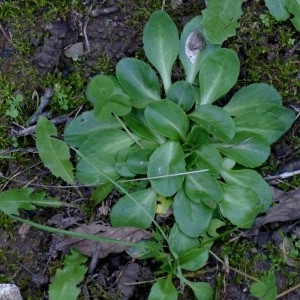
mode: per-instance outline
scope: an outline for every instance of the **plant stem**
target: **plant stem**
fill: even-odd
[[[300,281],[296,286],[292,287],[285,291],[281,293],[276,296],[276,299],[278,299],[286,295],[291,292],[296,290],[300,288]]]

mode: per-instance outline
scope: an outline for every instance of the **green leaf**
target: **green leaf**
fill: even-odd
[[[184,111],[177,105],[171,101],[167,100],[162,100],[150,103],[145,110],[145,117],[150,126],[151,126],[158,132],[164,136],[176,140],[185,140],[189,127],[189,121]]]
[[[180,46],[179,57],[185,71],[186,79],[189,83],[193,83],[200,69],[200,65],[207,55],[220,48],[220,45],[214,45],[207,41],[203,35],[202,18],[201,16],[197,16],[185,25],[182,33],[180,39]]]
[[[193,112],[188,115],[188,118],[202,126],[209,132],[218,139],[223,141],[227,141],[233,138],[235,132],[235,128],[234,121],[226,111],[219,107],[212,105],[208,104],[206,105],[202,105],[196,108]]]
[[[110,194],[114,187],[114,184],[110,182],[107,182],[107,183],[99,185],[92,193],[91,198],[93,206],[94,207],[95,207],[99,204]]]
[[[209,143],[210,139],[210,136],[208,132],[202,127],[204,126],[193,126],[192,130],[189,133],[186,139],[186,143],[189,144],[200,147],[201,146],[204,144],[205,144]]]
[[[244,131],[252,132],[260,135],[263,137],[271,144],[278,140],[291,126],[295,119],[295,113],[291,110],[281,106],[275,105],[270,105],[263,110],[250,113],[248,111],[243,114],[241,114],[234,119],[236,130],[237,132]]]
[[[196,99],[196,95],[195,90],[192,84],[191,84],[186,81],[178,81],[171,85],[171,86],[166,96],[167,99],[170,100],[175,103],[185,111],[185,112],[190,110],[193,106],[195,103]]]
[[[68,184],[73,184],[74,180],[73,171],[73,167],[70,161],[70,154],[68,146],[65,142],[52,137],[50,136],[57,136],[57,131],[55,126],[48,120],[45,117],[41,116],[37,124],[36,129],[36,145],[41,159],[46,167],[51,171],[54,176],[59,177],[66,181]]]
[[[208,250],[204,249],[194,248],[187,251],[179,256],[179,264],[182,269],[190,271],[195,271],[205,266],[208,260],[209,255],[208,254]]]
[[[178,293],[172,282],[171,275],[170,275],[165,279],[160,279],[155,282],[151,289],[150,294],[148,298],[148,300],[177,300],[178,298]]]
[[[133,99],[134,103],[142,101],[145,99],[149,99],[156,100],[160,99],[160,88],[159,81],[153,69],[149,65],[142,61],[134,58],[124,58],[117,64],[116,69],[116,75],[119,82],[123,88]]]
[[[157,196],[153,189],[150,188],[142,191],[135,192],[129,195],[126,195],[118,200],[118,202],[114,205],[110,214],[110,218],[112,226],[117,227],[128,226],[140,228],[145,229],[149,228],[152,222],[155,215],[156,202]],[[149,215],[145,214],[145,210],[147,211]]]
[[[233,224],[241,228],[250,228],[253,224],[258,213],[260,209],[260,203],[259,199],[257,195],[251,188],[234,185],[223,184],[222,186],[224,194],[223,199],[219,204],[220,210],[223,216],[229,220]]]
[[[131,146],[135,141],[124,131],[117,129],[106,129],[94,133],[94,134],[90,135],[88,139],[80,145],[79,151],[83,154],[89,154],[97,152],[108,153],[114,155],[118,153]]]
[[[290,13],[295,16],[291,19],[291,20],[293,24],[298,31],[300,31],[300,0],[288,0],[287,3],[287,8]]]
[[[184,280],[187,285],[192,289],[197,300],[212,300],[214,292],[212,288],[208,283],[204,282],[193,282],[186,280]]]
[[[220,236],[220,234],[216,230],[226,225],[226,223],[218,219],[212,219],[207,230],[207,234],[211,237],[216,238]]]
[[[119,116],[123,116],[129,113],[131,109],[131,103],[129,97],[122,89],[115,78],[116,77],[104,75],[97,75],[92,78],[88,84],[86,91],[86,95],[88,99],[94,106],[94,113],[96,118],[100,119],[104,119],[109,118],[111,113],[114,113]]]
[[[202,25],[203,25],[205,37],[213,44],[222,44],[227,38],[236,35],[236,30],[239,26],[238,19],[242,16],[243,12],[241,6],[244,0],[221,0],[223,1],[215,0],[205,0],[207,8],[202,11],[203,19]]]
[[[199,169],[208,169],[209,171],[208,173],[212,175],[218,174],[222,167],[222,158],[219,152],[215,147],[210,144],[204,144],[196,151],[198,158],[195,164],[198,168]]]
[[[272,192],[269,185],[257,171],[251,170],[243,169],[245,170],[223,170],[221,173],[222,177],[225,179],[226,183],[239,185],[240,186],[251,188],[256,194],[259,199],[261,204],[263,204],[263,212],[267,211],[271,205],[272,199]]]
[[[183,188],[181,188],[177,193],[174,199],[173,207],[174,211],[175,220],[179,227],[181,231],[191,238],[196,238],[200,235],[205,232],[209,224],[212,217],[212,212],[213,210],[201,202],[197,203],[193,201],[188,197]]]
[[[278,21],[284,21],[288,19],[290,15],[286,7],[288,2],[288,0],[265,0],[265,3],[268,8],[271,15]],[[296,0],[292,0],[294,1]]]
[[[78,116],[67,124],[64,130],[64,140],[70,145],[74,147],[80,147],[81,144],[93,134],[102,130],[109,129],[116,129],[121,128],[121,124],[116,120],[116,118],[112,116],[106,119],[102,120],[95,118],[93,111],[86,111]]]
[[[154,190],[160,195],[167,197],[174,195],[182,185],[184,178],[183,176],[167,176],[185,172],[185,165],[184,154],[180,145],[178,142],[169,141],[164,144],[155,150],[150,157],[148,167],[148,171],[147,176],[151,178],[152,177],[162,177],[155,179],[150,179],[151,184]]]
[[[229,143],[219,144],[215,144],[218,150],[229,158],[239,163],[246,167],[254,168],[259,166],[266,161],[270,154],[270,147],[268,141],[262,137],[253,133],[249,132],[238,132],[233,139]]]
[[[188,236],[181,231],[176,223],[175,222],[169,234],[168,239],[169,245],[172,251],[176,253],[177,255],[178,256],[185,253],[189,249],[194,247],[199,244],[199,242],[198,238],[193,238]]]
[[[163,137],[148,124],[146,120],[144,115],[144,111],[135,109],[133,109],[129,114],[124,117],[125,122],[128,127],[135,133],[139,136],[146,139],[156,141],[161,144],[165,141],[165,138]]]
[[[194,201],[198,203],[202,202],[214,210],[217,206],[217,203],[220,202],[223,195],[221,187],[218,181],[214,179],[210,174],[202,172],[204,173],[198,173],[186,175],[185,182],[185,191],[189,198]]]
[[[127,166],[130,171],[137,174],[147,174],[149,158],[150,154],[154,151],[151,149],[139,149],[133,151],[128,154],[127,162]]]
[[[109,177],[115,181],[119,176],[116,172],[114,166],[115,162],[115,158],[111,154],[98,152],[96,153],[92,153],[87,155],[80,159],[76,167],[76,176],[81,183],[86,184],[103,184],[111,181],[106,177]]]
[[[213,53],[207,56],[201,65],[199,76],[200,89],[201,99],[201,104],[210,104],[224,95],[234,86],[237,81],[238,76],[240,71],[240,63],[238,58],[236,54],[233,50],[229,49],[222,48],[213,52]]]
[[[79,252],[75,250],[71,250],[71,254],[66,256],[64,263],[64,269],[57,269],[56,272],[55,277],[49,288],[49,300],[76,300],[80,293],[80,288],[77,287],[84,278],[85,273],[86,273],[88,268],[82,265],[87,261],[87,257],[83,255]]]
[[[175,24],[165,11],[157,11],[152,14],[144,28],[143,34],[143,38],[144,50],[146,55],[148,59],[151,63],[157,70],[159,72],[162,79],[165,91],[167,93],[171,85],[171,73],[172,67],[178,55],[179,49],[179,38],[177,29]]]
[[[6,214],[12,214],[19,215],[19,211],[20,209],[29,210],[35,210],[36,208],[34,201],[38,201],[40,198],[40,200],[44,198],[44,194],[42,193],[36,195],[32,195],[32,194],[34,190],[33,188],[24,188],[22,189],[10,189],[6,191],[1,192],[0,195],[0,211],[4,212]]]
[[[263,300],[275,300],[277,295],[276,278],[274,272],[268,272],[267,275],[266,275],[262,277],[260,282],[256,282],[251,285],[250,290],[250,291],[253,296]]]
[[[247,112],[252,114],[259,110],[267,110],[266,108],[270,105],[277,104],[278,106],[282,104],[282,97],[274,87],[264,83],[256,83],[242,88],[236,93],[234,95],[227,105],[222,108],[229,112],[230,116],[238,116]]]
[[[117,161],[115,164],[115,169],[118,174],[123,177],[135,177],[136,175],[136,173],[134,173],[128,169],[127,160],[128,155],[132,149],[130,148],[128,148],[118,153],[117,160]]]

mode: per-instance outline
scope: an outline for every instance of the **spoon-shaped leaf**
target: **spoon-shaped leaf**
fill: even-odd
[[[151,102],[145,110],[145,117],[148,123],[158,132],[162,135],[169,138],[176,140],[185,140],[189,127],[189,121],[184,111],[177,105],[171,101],[167,100]]]
[[[181,186],[184,179],[184,176],[167,176],[185,172],[185,163],[183,150],[178,142],[169,141],[164,144],[155,150],[150,157],[148,167],[148,177],[161,177],[159,178],[150,180],[152,186],[155,191],[159,194],[163,196],[168,197],[174,195]]]
[[[144,50],[146,55],[148,59],[151,63],[158,71],[162,79],[165,91],[166,92],[168,91],[171,84],[171,70],[174,63],[178,55],[179,49],[179,37],[177,29],[175,24],[165,11],[157,11],[152,14],[145,27],[143,33],[143,38]]]
[[[239,59],[234,51],[230,49],[226,49],[222,48],[214,52],[206,57],[201,66],[199,76],[200,86],[201,100],[201,104],[210,104],[227,93],[235,84],[239,75],[240,67]]]
[[[150,99],[155,100],[160,99],[160,87],[158,79],[153,69],[149,65],[142,61],[134,58],[124,58],[117,64],[116,69],[116,75],[119,82],[126,92],[136,101],[141,101],[144,99]]]

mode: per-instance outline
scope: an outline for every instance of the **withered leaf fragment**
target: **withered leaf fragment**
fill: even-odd
[[[87,239],[82,239],[73,237],[65,236],[55,247],[57,251],[64,251],[71,247],[75,248],[85,255],[92,257],[98,250],[97,256],[99,259],[105,257],[110,254],[123,252],[125,250],[130,246],[126,245],[116,244],[114,243],[100,242]],[[138,228],[130,227],[112,227],[104,225],[95,222],[88,225],[81,226],[74,230],[76,232],[83,233],[91,235],[95,235],[101,237],[114,239],[126,242],[137,242],[142,239],[150,239],[151,237],[150,233],[144,230]]]

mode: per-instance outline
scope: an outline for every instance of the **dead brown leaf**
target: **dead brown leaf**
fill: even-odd
[[[291,221],[295,220],[300,219],[300,188],[287,192],[272,187],[273,195],[273,201],[275,204],[267,211],[266,216],[258,217],[254,226],[254,228],[258,228],[268,223],[277,222]]]
[[[140,268],[138,264],[134,263],[129,263],[120,273],[119,279],[117,285],[118,290],[119,290],[122,295],[122,300],[127,300],[129,299],[134,295],[135,287],[134,283],[138,280],[140,271]]]
[[[78,249],[82,253],[90,257],[94,257],[96,253],[98,259],[103,258],[110,254],[114,253],[118,253],[122,252],[130,246],[111,243],[94,241],[93,240],[83,239],[73,237],[65,236],[55,247],[57,251],[63,251],[71,247]],[[148,239],[151,237],[150,233],[144,230],[138,228],[130,227],[124,227],[116,228],[94,222],[88,225],[81,226],[74,230],[76,232],[83,233],[91,235],[95,235],[101,237],[114,239],[126,242],[130,242],[134,243],[142,239]]]

